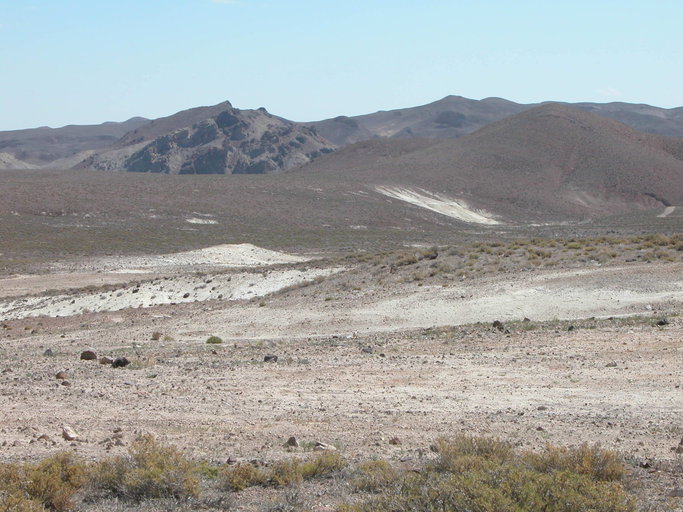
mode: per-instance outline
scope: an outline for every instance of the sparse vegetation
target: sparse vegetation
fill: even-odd
[[[151,435],[145,435],[135,440],[130,447],[128,455],[114,457],[101,462],[93,469],[92,482],[94,488],[118,499],[133,501],[162,498],[186,499],[198,496],[200,491],[199,466],[186,458],[174,447],[160,445]]]
[[[207,345],[208,344],[221,344],[224,342],[223,341],[220,337],[213,335],[206,340]]]
[[[339,512],[431,512],[437,510],[459,512],[469,512],[515,510],[530,512],[572,512],[583,510],[598,512],[636,512],[635,502],[621,484],[625,471],[614,454],[595,447],[584,446],[576,450],[549,448],[542,454],[515,451],[509,444],[490,438],[460,436],[450,440],[443,440],[438,443],[439,456],[436,461],[417,471],[396,471],[380,461],[364,468],[355,486],[358,491],[381,492],[362,499],[360,503],[345,504],[338,508]]]

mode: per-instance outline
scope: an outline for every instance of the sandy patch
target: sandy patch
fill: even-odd
[[[158,255],[126,257],[108,257],[92,259],[76,266],[72,265],[67,266],[72,271],[117,272],[132,273],[142,271],[151,271],[162,272],[174,270],[201,270],[213,268],[238,267],[255,267],[260,266],[302,262],[310,260],[311,258],[266,249],[249,244],[224,244],[191,251]],[[66,265],[55,265],[55,270],[58,270]]]
[[[260,273],[246,272],[231,274],[220,274],[209,277],[205,276],[186,275],[177,277],[167,277],[102,292],[68,295],[64,294],[46,297],[28,297],[0,302],[0,318],[7,320],[38,316],[59,317],[70,316],[88,312],[116,311],[131,308],[143,308],[161,305],[216,300],[227,300],[232,301],[259,297],[293,286],[338,272],[343,269],[327,269],[265,271]]]
[[[202,224],[206,225],[213,224],[218,224],[217,220],[202,218],[193,217],[191,218],[186,219],[186,222],[193,224]]]
[[[662,213],[657,216],[659,218],[665,218],[669,216],[670,214],[674,212],[675,208],[674,206],[667,206]]]
[[[500,222],[491,217],[488,213],[470,209],[463,201],[432,193],[419,189],[420,191],[397,187],[379,186],[375,189],[383,195],[404,201],[409,203],[465,222],[490,225],[498,225]]]

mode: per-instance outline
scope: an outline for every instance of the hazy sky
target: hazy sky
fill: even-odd
[[[195,0],[0,0],[0,130],[124,120],[133,116],[158,117],[187,108],[229,100],[238,108],[266,107],[270,112],[295,120],[304,121],[425,104],[450,94],[479,99],[493,95],[524,103],[544,100],[641,102],[669,108],[683,106],[683,0],[616,1],[606,0]]]

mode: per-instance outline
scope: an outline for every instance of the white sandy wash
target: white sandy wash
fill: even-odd
[[[128,284],[106,292],[82,293],[71,295],[66,294],[46,297],[28,297],[0,302],[0,318],[7,320],[39,316],[57,317],[68,316],[89,312],[116,311],[129,308],[147,307],[175,303],[183,303],[213,300],[226,300],[231,301],[256,298],[293,286],[341,271],[341,267],[328,269],[280,270],[265,270],[261,272],[243,272],[205,276],[188,275],[161,278],[137,284]]]
[[[217,267],[253,267],[309,261],[310,257],[301,256],[270,250],[244,243],[245,244],[224,244],[191,251],[158,255],[123,257],[110,257],[96,258],[77,266],[70,265],[69,270],[118,272],[129,273],[154,271],[162,272],[180,267],[191,267],[195,269]],[[56,265],[54,270],[60,270],[60,266]]]
[[[463,201],[436,194],[420,189],[412,189],[389,186],[377,186],[376,190],[383,195],[404,201],[409,203],[465,222],[492,225],[497,225],[501,223],[484,212],[470,209]]]

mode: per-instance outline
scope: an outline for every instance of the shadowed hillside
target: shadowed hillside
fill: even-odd
[[[638,132],[623,124],[585,112],[557,104],[547,104],[500,121],[462,138],[434,143],[407,141],[403,145],[398,141],[367,141],[350,146],[306,166],[302,171],[315,174],[346,171],[355,178],[379,186],[417,188],[463,200],[468,204],[507,217],[541,221],[588,217],[654,207],[683,204],[683,140],[662,137]]]

